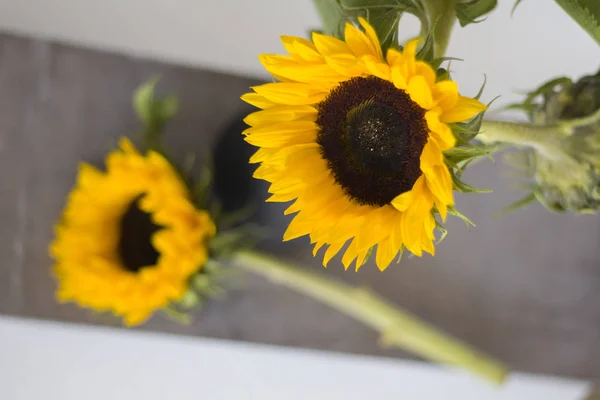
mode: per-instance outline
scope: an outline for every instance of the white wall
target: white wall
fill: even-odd
[[[421,363],[370,357],[363,357],[218,340],[183,337],[15,319],[0,317],[0,400],[15,400],[58,399],[63,400],[161,400],[168,399],[247,400],[301,400],[312,399],[343,400],[386,399],[429,400],[451,399],[472,400],[580,400],[590,388],[589,383],[521,374],[514,374],[503,387],[498,388],[459,371],[444,369]]]
[[[44,37],[77,44],[253,76],[267,77],[256,59],[259,53],[279,52],[283,49],[278,40],[280,34],[303,35],[311,28],[318,27],[319,21],[310,0],[241,0],[237,1],[171,0],[0,0],[0,30]],[[531,88],[546,79],[562,74],[577,76],[597,70],[600,63],[600,53],[597,46],[552,0],[530,0],[522,2],[513,18],[509,17],[513,0],[502,0],[497,10],[483,23],[462,29],[457,27],[447,55],[465,59],[462,63],[454,63],[453,68],[464,93],[475,93],[485,73],[489,77],[484,99],[488,100],[498,95],[504,95],[499,104],[517,99],[511,91]],[[416,31],[416,23],[410,23],[402,29],[405,36]]]

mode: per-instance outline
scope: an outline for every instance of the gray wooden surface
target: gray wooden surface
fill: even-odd
[[[215,137],[244,106],[238,98],[255,82],[242,78],[0,35],[0,242],[0,313],[38,318],[89,323],[103,323],[73,306],[55,304],[53,297],[55,285],[49,273],[48,244],[52,238],[52,228],[75,177],[77,160],[99,162],[118,136],[135,131],[136,121],[130,109],[131,93],[136,86],[157,72],[162,74],[161,88],[181,97],[181,112],[169,127],[168,143],[180,157],[188,150],[205,151],[214,141]],[[539,205],[502,217],[492,215],[520,195],[507,185],[506,168],[483,161],[466,174],[470,183],[495,189],[493,194],[458,196],[458,207],[478,224],[470,230],[459,220],[449,220],[450,234],[434,258],[408,259],[381,274],[372,264],[357,272],[344,273],[340,262],[332,262],[326,271],[311,257],[306,240],[270,245],[270,249],[319,273],[331,274],[352,283],[368,286],[448,332],[496,356],[518,370],[600,379],[600,220],[598,216],[553,215]],[[156,317],[143,329],[339,351],[405,357],[405,353],[380,349],[374,332],[323,305],[252,276],[223,302],[214,302],[197,314],[194,325],[183,327]],[[282,207],[274,205],[265,209],[276,231],[283,231]]]

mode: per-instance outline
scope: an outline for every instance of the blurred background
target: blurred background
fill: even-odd
[[[249,179],[253,169],[246,163],[250,150],[241,139],[242,117],[249,110],[238,98],[251,86],[270,79],[255,57],[260,53],[279,53],[284,50],[277,37],[282,34],[303,36],[320,25],[311,1],[210,2],[190,0],[103,0],[0,0],[0,254],[0,314],[97,325],[105,323],[72,305],[56,305],[47,247],[52,237],[52,229],[75,178],[77,161],[100,162],[119,136],[136,132],[138,125],[130,106],[134,88],[157,73],[161,75],[159,91],[179,96],[181,111],[167,127],[166,141],[176,156],[216,150],[217,178],[221,192],[232,206],[247,196],[260,207],[256,220],[272,227],[273,235],[262,247],[319,273],[332,275],[350,283],[367,286],[434,325],[496,357],[517,370],[600,382],[600,218],[596,215],[578,216],[553,214],[537,204],[503,217],[494,214],[524,194],[511,186],[515,182],[500,159],[478,163],[466,173],[467,184],[494,189],[492,194],[461,195],[456,201],[461,211],[478,225],[470,229],[459,219],[448,220],[449,237],[437,248],[437,257],[407,258],[382,273],[371,263],[357,272],[345,272],[338,258],[326,270],[312,257],[307,238],[284,244],[279,241],[287,223],[282,206],[261,203],[268,196],[262,184]],[[463,93],[474,96],[487,75],[484,102],[501,95],[494,108],[520,99],[517,92],[528,90],[551,78],[565,74],[574,78],[597,71],[600,61],[596,44],[553,2],[524,1],[511,18],[512,1],[503,1],[484,23],[456,28],[446,55],[464,59],[450,67]],[[179,326],[158,316],[139,329],[340,352],[397,357],[412,357],[398,350],[382,350],[377,344],[377,334],[355,321],[312,300],[257,278],[249,277],[222,302],[213,302],[197,313],[193,325]],[[408,17],[401,25],[401,37],[408,38],[418,33],[418,23]],[[522,118],[517,114],[503,114],[508,118]]]

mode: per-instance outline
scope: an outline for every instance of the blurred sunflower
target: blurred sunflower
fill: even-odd
[[[108,154],[106,161],[106,174],[85,163],[81,165],[76,186],[70,194],[62,219],[55,229],[56,237],[49,250],[56,263],[54,269],[58,284],[57,298],[64,302],[70,301],[97,311],[109,311],[124,318],[125,325],[142,324],[154,311],[182,298],[186,294],[190,277],[200,270],[208,259],[207,241],[215,234],[216,228],[208,213],[195,208],[190,199],[189,190],[176,171],[162,155],[153,150],[142,156],[128,139],[120,140],[120,149]]]
[[[437,224],[434,214],[438,212],[443,222],[453,202],[453,181],[443,153],[456,145],[456,139],[448,124],[467,121],[487,108],[477,100],[461,96],[456,83],[443,77],[439,80],[433,66],[415,57],[419,39],[409,41],[402,50],[390,49],[384,55],[376,32],[364,19],[359,18],[364,32],[350,23],[345,25],[344,40],[313,32],[312,42],[298,37],[283,36],[282,41],[289,55],[260,55],[260,60],[266,69],[280,81],[253,87],[254,92],[243,95],[242,100],[263,110],[249,114],[245,121],[251,127],[244,131],[245,141],[260,148],[249,162],[260,164],[253,176],[271,182],[269,202],[295,202],[286,210],[286,214],[296,213],[284,236],[285,241],[309,234],[315,255],[322,246],[328,245],[323,261],[324,265],[350,241],[341,260],[347,269],[354,260],[358,270],[376,244],[376,265],[383,271],[404,248],[419,256],[423,251],[434,254],[434,230]]]

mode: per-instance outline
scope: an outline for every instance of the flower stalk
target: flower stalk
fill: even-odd
[[[444,57],[451,35],[452,30],[456,22],[455,0],[430,0],[424,2],[423,5],[428,15],[431,22],[434,26],[434,53],[436,57]],[[427,32],[421,32],[422,36],[426,36]]]
[[[274,258],[255,251],[241,250],[233,255],[233,263],[243,269],[263,277],[274,283],[285,286],[321,302],[359,321],[381,333],[381,344],[388,347],[400,347],[432,361],[447,365],[461,367],[496,384],[502,383],[508,372],[507,368],[499,362],[421,321],[411,314],[396,307],[365,288],[358,288],[294,267]]]
[[[504,121],[484,120],[477,138],[479,140],[485,144],[504,143],[520,147],[530,147],[550,158],[554,158],[561,157],[564,153],[563,146],[563,142],[568,133],[566,129],[561,125],[557,124],[547,125],[536,125],[528,123],[521,123]]]

